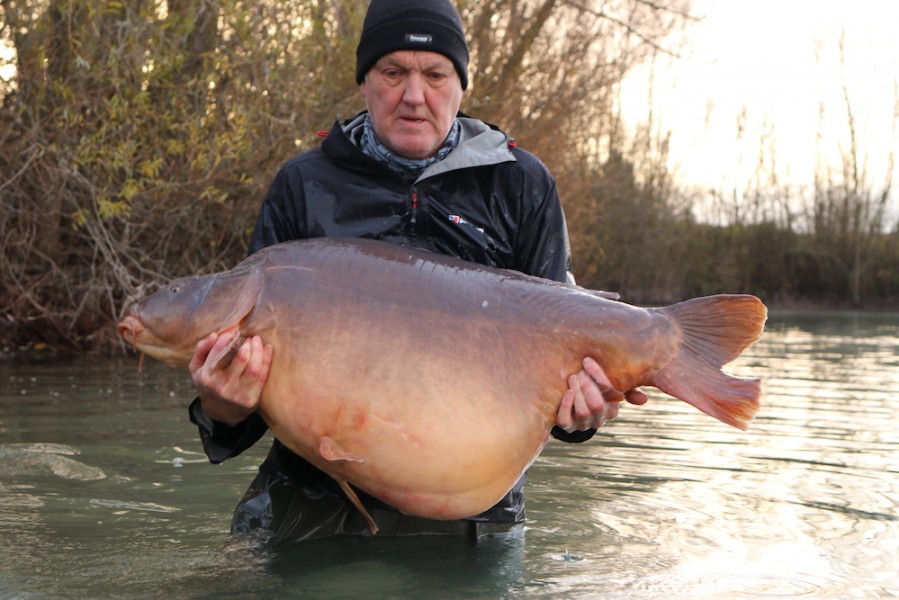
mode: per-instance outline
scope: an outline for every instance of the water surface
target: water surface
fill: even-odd
[[[137,358],[0,364],[0,598],[235,598],[258,597],[501,598],[519,596],[538,598],[886,598],[899,596],[899,314],[815,313],[773,314],[764,338],[728,369],[734,373],[766,379],[762,410],[748,433],[729,428],[656,391],[645,407],[624,407],[621,417],[584,445],[549,444],[531,470],[527,491],[529,524],[524,539],[470,543],[442,538],[383,540],[342,539],[313,542],[274,554],[228,538],[230,513],[268,449],[267,438],[245,455],[217,467],[206,462],[185,408],[193,394],[186,376],[154,363],[137,372]]]

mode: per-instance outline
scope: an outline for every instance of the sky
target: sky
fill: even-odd
[[[816,163],[825,159],[837,166],[841,153],[849,148],[848,119],[843,90],[845,84],[856,125],[859,155],[865,162],[872,187],[883,189],[891,149],[899,155],[899,44],[899,0],[694,0],[692,13],[703,18],[686,29],[687,44],[676,57],[659,57],[653,70],[652,113],[662,131],[671,131],[671,162],[683,183],[709,189],[744,189],[759,158],[761,141],[767,134],[779,181],[800,185],[813,183]],[[646,66],[633,72],[623,87],[622,104],[628,122],[645,121],[649,108]],[[893,181],[893,216],[898,214],[899,181]],[[742,133],[738,133],[738,117],[745,114]],[[893,168],[894,180],[899,180],[899,169]]]

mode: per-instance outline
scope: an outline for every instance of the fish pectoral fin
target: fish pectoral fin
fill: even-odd
[[[263,289],[263,276],[261,270],[257,269],[252,269],[244,279],[243,284],[237,294],[237,302],[231,315],[230,314],[223,322],[240,323],[244,322],[256,307],[258,301]]]
[[[367,522],[372,533],[376,535],[379,529],[375,521],[362,504],[357,495],[346,480],[337,480],[339,485],[353,505],[360,511]]]
[[[365,459],[362,457],[346,450],[341,444],[329,437],[323,437],[320,443],[318,450],[320,455],[328,461],[344,461],[364,463]]]
[[[210,360],[213,370],[226,368],[230,363],[242,343],[246,338],[240,335],[238,330],[239,328],[236,324],[218,332],[219,336],[234,333],[234,336],[227,346],[206,358],[208,363]]]

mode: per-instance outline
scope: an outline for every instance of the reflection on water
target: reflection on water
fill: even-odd
[[[766,379],[762,411],[748,432],[734,430],[656,392],[646,407],[630,407],[593,442],[578,446],[551,443],[532,469],[528,486],[529,528],[523,540],[491,540],[476,545],[438,538],[391,540],[325,540],[277,554],[260,550],[249,540],[228,539],[230,512],[268,448],[265,442],[227,465],[211,466],[203,457],[185,409],[192,393],[185,376],[155,364],[137,374],[135,360],[38,364],[0,363],[0,598],[408,597],[495,598],[512,596],[586,598],[754,598],[763,597],[870,598],[899,596],[899,439],[899,315],[798,313],[772,315],[765,338],[729,368],[736,374]]]

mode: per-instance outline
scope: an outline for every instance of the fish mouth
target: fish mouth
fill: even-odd
[[[124,318],[116,327],[118,333],[122,339],[131,345],[133,351],[138,352],[137,341],[138,336],[145,330],[144,326],[137,318],[128,313]],[[140,358],[138,367],[138,371],[142,371],[144,352],[140,350]]]
[[[144,325],[136,318],[132,315],[128,314],[117,324],[116,329],[118,333],[123,340],[130,344],[133,350],[137,351],[137,338],[145,329]]]
[[[140,354],[139,370],[142,370],[145,354],[170,366],[187,370],[188,364],[193,353],[196,343],[174,345],[158,338],[152,327],[148,328],[132,308],[126,311],[126,316],[115,326],[119,335],[126,343],[130,345],[133,351]]]

